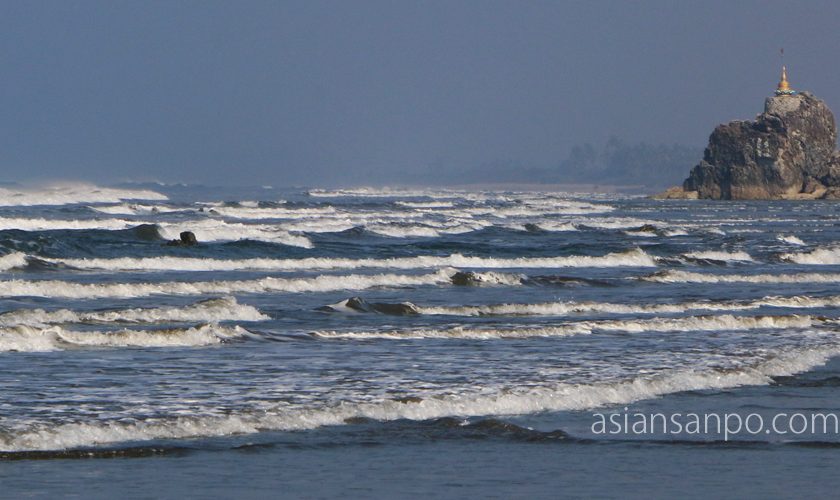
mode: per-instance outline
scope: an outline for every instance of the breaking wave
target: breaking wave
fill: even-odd
[[[113,230],[120,230],[129,228],[138,224],[137,222],[119,219],[91,219],[87,220],[83,219],[65,220],[37,218],[14,218],[0,217],[0,230],[44,231],[55,230],[90,230],[94,229]]]
[[[28,264],[27,255],[20,252],[14,252],[0,257],[0,272],[8,271],[14,269],[20,269],[25,268]]]
[[[446,329],[422,329],[367,331],[317,331],[312,333],[314,337],[337,339],[474,339],[478,340],[541,337],[552,337],[588,334],[594,331],[611,331],[637,333],[646,332],[713,331],[725,330],[732,331],[761,329],[806,328],[815,324],[810,316],[787,315],[783,316],[743,316],[721,315],[719,316],[698,316],[683,318],[657,318],[642,320],[583,321],[553,326],[494,328],[471,328],[459,326]]]
[[[47,311],[40,309],[20,309],[0,314],[0,326],[35,325],[42,325],[66,323],[145,323],[168,322],[210,322],[233,321],[260,321],[271,319],[252,306],[241,304],[233,297],[222,297],[224,298],[211,299],[181,307],[140,308],[101,311],[79,312],[66,309]]]
[[[0,206],[21,206],[60,205],[84,203],[115,203],[125,200],[168,200],[165,195],[149,190],[137,190],[106,188],[85,184],[68,184],[38,189],[18,189],[0,188]]]
[[[835,283],[840,282],[840,274],[834,273],[814,273],[780,274],[773,275],[767,274],[746,275],[742,274],[708,274],[674,270],[667,270],[640,278],[647,281],[662,283],[775,283],[779,284],[792,283]]]
[[[378,259],[365,259],[318,257],[295,259],[278,259],[262,258],[234,260],[171,257],[123,258],[61,259],[39,258],[48,262],[65,265],[79,269],[123,270],[128,271],[218,271],[253,270],[288,271],[375,269],[379,268],[396,269],[415,269],[448,267],[496,269],[513,268],[611,267],[655,267],[656,263],[653,257],[638,249],[625,252],[613,253],[602,256],[583,256],[500,258],[465,256],[457,253],[446,256],[421,256]],[[8,263],[0,258],[0,269],[8,269],[20,264],[22,257],[9,255]]]
[[[772,384],[773,377],[788,376],[803,372],[825,363],[832,357],[840,355],[840,346],[792,349],[772,353],[761,362],[741,365],[738,369],[673,369],[653,375],[649,374],[624,380],[583,384],[560,383],[544,387],[526,387],[498,390],[492,393],[447,395],[422,399],[398,400],[393,399],[356,403],[341,403],[335,406],[290,408],[284,405],[270,410],[248,411],[222,416],[185,416],[127,421],[74,422],[57,425],[38,424],[22,429],[0,433],[0,450],[10,452],[41,450],[54,450],[158,439],[176,439],[247,434],[270,430],[279,431],[307,430],[330,425],[341,425],[362,418],[384,421],[403,419],[424,420],[452,416],[474,417],[479,416],[528,414],[549,411],[587,410],[614,405],[624,405],[637,401],[685,391],[726,389],[743,386]]]
[[[90,206],[91,210],[110,215],[150,215],[166,213],[187,212],[195,212],[194,208],[181,208],[163,205],[150,205],[121,203],[123,204],[111,205]]]
[[[797,237],[792,235],[778,235],[777,238],[779,241],[794,245],[801,246],[805,246],[806,244],[804,241]]]
[[[159,222],[155,223],[120,219],[78,219],[70,220],[35,218],[16,218],[0,217],[0,230],[46,231],[53,230],[122,230],[142,225],[153,225],[157,227],[160,237],[166,239],[177,239],[181,231],[192,231],[200,242],[229,241],[248,239],[308,248],[312,248],[312,243],[306,236],[293,234],[277,226],[230,223],[213,219],[185,221],[178,223]]]
[[[792,263],[807,265],[840,265],[840,248],[836,247],[828,247],[824,248],[817,248],[809,252],[803,253],[787,253],[780,255],[781,259]]]
[[[729,252],[723,251],[701,251],[697,252],[684,253],[683,256],[689,259],[700,260],[722,261],[726,262],[730,261],[735,262],[751,262],[755,260],[747,253],[742,251]]]
[[[754,301],[723,301],[717,302],[707,301],[687,302],[668,304],[629,304],[573,301],[526,304],[507,303],[503,304],[451,306],[421,306],[410,304],[417,314],[433,315],[478,316],[555,316],[582,313],[627,314],[676,314],[694,311],[734,311],[758,309],[762,307],[803,308],[840,307],[840,296],[818,297],[799,296],[787,297],[768,296]]]
[[[292,234],[277,226],[252,224],[232,223],[211,219],[191,220],[176,224],[163,222],[157,223],[161,236],[166,239],[177,239],[182,231],[190,231],[194,233],[199,242],[211,241],[234,241],[247,239],[307,248],[313,248],[312,242],[305,236]]]
[[[295,293],[366,289],[374,287],[405,286],[416,286],[449,283],[452,270],[445,269],[431,274],[415,275],[384,274],[368,275],[322,275],[314,277],[290,278],[281,278],[269,277],[252,280],[144,283],[122,283],[90,284],[51,280],[28,281],[24,280],[12,280],[0,281],[0,296],[5,297],[29,296],[80,299],[107,298],[130,298],[157,295],[214,295],[240,293],[254,293],[287,292]]]
[[[0,329],[0,352],[41,352],[83,347],[179,347],[202,346],[218,344],[250,333],[238,326],[228,327],[209,324],[183,329],[92,331],[71,331],[58,326],[41,327],[22,325]]]

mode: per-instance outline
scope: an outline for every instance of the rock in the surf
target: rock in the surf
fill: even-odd
[[[719,126],[712,133],[702,161],[692,169],[682,188],[672,188],[655,198],[750,199],[803,199],[836,198],[840,185],[840,155],[836,150],[837,131],[834,116],[826,104],[808,92],[797,92],[791,89],[784,71],[774,96],[766,99],[764,111],[753,121],[736,120]]]
[[[197,239],[194,233],[189,231],[185,231],[180,233],[178,240],[172,240],[167,243],[170,246],[193,246],[198,243]]]

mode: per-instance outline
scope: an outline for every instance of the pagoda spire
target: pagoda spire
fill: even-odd
[[[789,83],[787,79],[786,68],[783,62],[780,81],[779,82],[775,94],[779,96],[786,95],[793,95],[797,92],[791,88]],[[781,55],[783,59],[784,51],[785,50],[781,49]]]

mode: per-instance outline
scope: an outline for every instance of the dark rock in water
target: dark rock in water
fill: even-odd
[[[479,284],[480,280],[474,272],[468,271],[459,271],[454,274],[451,278],[452,285],[463,286],[473,286]]]
[[[649,224],[645,224],[640,227],[633,230],[633,231],[637,232],[656,233],[658,229],[657,228],[656,226]]]
[[[479,273],[471,271],[459,271],[450,277],[450,281],[453,285],[460,286],[475,286],[501,284],[520,284],[528,278],[525,275],[519,274],[499,273],[495,272]]]
[[[185,245],[194,245],[198,243],[196,237],[194,233],[189,231],[185,231],[180,233],[179,237],[181,242]]]
[[[351,309],[364,312],[368,312],[369,308],[366,302],[362,298],[358,297],[352,297],[346,301],[345,306]]]
[[[46,261],[32,256],[27,256],[26,259],[27,265],[22,269],[28,272],[32,272],[49,271],[65,269],[74,269],[73,267],[65,265],[66,264]],[[11,270],[19,270],[19,268],[15,268]]]
[[[537,224],[531,223],[527,223],[525,224],[524,225],[524,229],[529,232],[544,232],[542,228],[540,228]]]
[[[198,242],[193,232],[188,231],[184,231],[179,234],[180,240],[170,240],[166,245],[173,246],[195,246]]]
[[[359,297],[351,297],[345,304],[346,307],[361,312],[372,312],[390,315],[413,315],[419,313],[415,305],[408,302],[398,303],[377,303],[379,302],[370,303]]]
[[[683,187],[685,192],[696,191],[699,198],[718,199],[812,199],[826,197],[830,188],[840,188],[840,160],[835,152],[837,133],[834,115],[825,103],[807,92],[792,95],[777,95],[766,100],[764,112],[753,121],[735,121],[718,126],[711,135],[703,159],[691,172]]]
[[[409,302],[403,302],[401,303],[371,303],[370,305],[374,311],[382,314],[403,316],[420,314],[416,306]]]
[[[138,238],[142,240],[149,241],[159,240],[163,238],[160,233],[159,227],[154,224],[141,224],[131,229],[132,233]]]

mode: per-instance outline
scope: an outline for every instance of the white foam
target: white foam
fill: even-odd
[[[174,207],[163,205],[149,205],[122,203],[123,204],[111,205],[91,206],[91,210],[110,215],[149,215],[162,213],[187,212],[195,211],[195,209]]]
[[[368,418],[383,421],[402,419],[425,420],[450,416],[468,417],[527,414],[548,411],[592,410],[600,407],[622,405],[679,392],[771,384],[773,377],[794,375],[813,368],[840,354],[840,346],[815,347],[772,352],[762,361],[752,364],[743,364],[737,369],[674,369],[624,380],[586,384],[559,383],[550,386],[503,389],[491,393],[446,395],[409,402],[386,400],[356,403],[342,403],[332,406],[290,408],[286,405],[272,409],[218,416],[173,417],[128,421],[77,422],[58,425],[41,424],[0,436],[0,449],[5,451],[52,450],[157,439],[178,439],[255,433],[268,430],[283,431],[305,430],[330,425],[341,425],[354,418]]]
[[[61,230],[90,230],[94,229],[113,230],[122,230],[142,224],[156,224],[160,229],[161,236],[166,239],[178,239],[181,231],[192,231],[200,242],[223,241],[233,241],[247,239],[277,243],[306,248],[312,248],[312,242],[305,236],[292,234],[279,226],[235,223],[230,223],[219,220],[207,219],[185,221],[177,223],[163,222],[148,222],[119,219],[78,219],[70,220],[35,218],[14,218],[0,217],[0,230],[16,229],[28,231]]]
[[[203,258],[159,257],[135,258],[131,257],[104,259],[100,258],[74,259],[40,258],[46,261],[82,269],[138,271],[215,271],[256,270],[287,271],[375,269],[417,269],[451,267],[482,269],[508,269],[586,267],[656,267],[655,259],[639,249],[629,251],[614,253],[601,256],[522,257],[516,258],[493,258],[461,255],[400,257],[380,259],[363,259],[318,257],[297,259],[276,259],[260,258],[236,260],[207,259]]]
[[[194,233],[199,242],[220,241],[234,241],[246,239],[276,243],[307,248],[312,248],[312,242],[305,236],[292,234],[277,226],[272,225],[232,223],[211,219],[185,221],[177,223],[161,222],[156,223],[160,228],[161,236],[166,239],[178,239],[181,232],[190,231]]]
[[[684,254],[684,257],[690,258],[692,259],[725,261],[740,262],[750,262],[754,260],[748,253],[741,251],[728,252],[726,251],[700,251],[696,252],[692,252]]]
[[[99,311],[81,312],[64,309],[49,311],[41,309],[23,309],[11,311],[0,314],[0,326],[32,325],[43,325],[63,323],[110,323],[114,322],[139,323],[174,322],[209,322],[232,321],[260,321],[271,319],[252,306],[238,303],[234,297],[215,298],[180,307],[139,308]]]
[[[27,260],[26,255],[20,252],[13,252],[6,255],[0,256],[0,272],[6,271],[14,269],[19,269],[24,267],[28,264]]]
[[[454,206],[454,203],[449,201],[416,202],[404,201],[398,201],[394,204],[411,208],[450,208]]]
[[[61,350],[72,347],[136,347],[203,346],[217,344],[250,333],[240,327],[224,327],[209,324],[185,329],[145,330],[90,331],[78,331],[66,330],[60,326],[41,327],[22,325],[0,329],[0,351],[35,352]]]
[[[526,316],[561,316],[570,314],[589,313],[618,314],[676,314],[694,311],[737,311],[757,309],[763,307],[803,308],[840,307],[840,296],[819,297],[799,296],[786,297],[768,296],[757,300],[740,302],[729,301],[715,302],[688,302],[669,304],[631,304],[588,302],[553,302],[529,304],[519,304],[511,303],[505,304],[450,306],[422,306],[412,305],[419,314],[434,315],[471,316],[493,315]]]
[[[800,246],[805,246],[806,244],[804,241],[797,237],[792,235],[778,235],[777,238],[780,241],[790,244]]]
[[[423,189],[417,190],[384,187],[384,188],[362,187],[358,188],[340,189],[335,190],[319,189],[312,189],[306,192],[308,195],[314,197],[329,197],[333,198],[344,197],[377,198],[398,198],[402,197],[413,198],[425,198],[440,199],[459,198],[463,196],[472,195],[474,196],[480,193],[470,193],[454,191],[440,190],[427,190]]]
[[[491,271],[484,272],[472,272],[470,275],[470,284],[484,284],[491,285],[514,286],[521,285],[526,276],[521,274],[495,272]]]
[[[83,299],[104,298],[130,298],[157,295],[214,295],[240,293],[256,293],[287,292],[296,293],[367,289],[373,287],[404,286],[415,286],[448,283],[454,271],[450,269],[444,269],[431,274],[415,275],[384,274],[366,275],[321,275],[316,277],[284,278],[269,277],[253,280],[142,283],[123,283],[89,284],[51,280],[28,281],[24,280],[12,280],[0,281],[0,297],[29,296]]]
[[[138,190],[107,188],[86,184],[66,184],[34,189],[20,189],[0,188],[0,206],[25,206],[48,205],[59,205],[83,203],[114,203],[126,200],[167,200],[167,196],[148,190]]]
[[[119,230],[124,229],[138,225],[138,222],[131,221],[120,219],[79,219],[69,220],[34,218],[16,218],[0,217],[0,230],[6,230],[15,229],[27,231],[68,230],[90,230],[94,229],[115,230]]]
[[[300,207],[296,208],[276,207],[237,206],[219,205],[215,205],[208,209],[209,213],[231,218],[256,220],[265,219],[287,219],[316,218],[332,216],[338,212],[333,206],[317,207]]]
[[[809,265],[840,265],[840,248],[836,247],[821,247],[805,253],[785,253],[780,256],[781,259],[798,264]]]
[[[669,270],[641,278],[647,281],[663,283],[775,283],[779,284],[792,283],[835,283],[840,282],[840,274],[834,273],[815,273],[781,274],[772,275],[768,274],[747,275],[741,274],[708,274],[673,270]]]
[[[567,221],[545,220],[546,221],[541,221],[535,224],[539,229],[550,232],[561,232],[578,231],[578,228],[572,223]],[[522,229],[523,224],[518,226],[517,229]]]
[[[474,328],[459,326],[446,329],[418,329],[371,331],[316,331],[311,333],[316,337],[342,339],[425,339],[429,338],[452,339],[494,339],[567,336],[592,333],[594,331],[613,331],[634,333],[649,332],[725,331],[736,331],[762,329],[806,328],[812,326],[814,320],[809,316],[788,315],[784,316],[743,316],[721,315],[719,316],[698,316],[679,318],[658,318],[639,320],[622,320],[588,321],[569,323],[553,326],[522,326],[499,329],[495,328]]]

